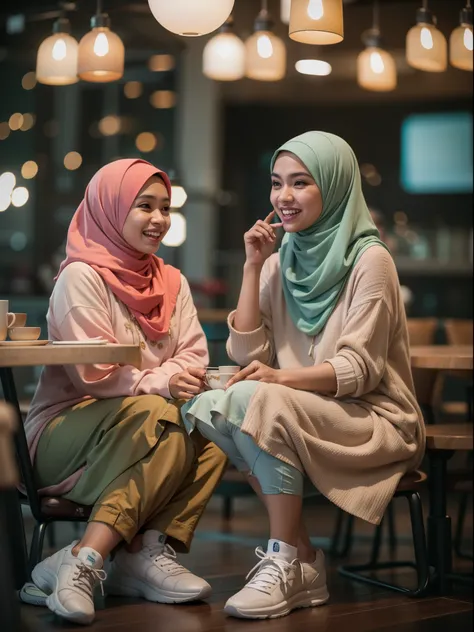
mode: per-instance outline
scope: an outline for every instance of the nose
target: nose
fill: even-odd
[[[151,217],[151,223],[155,225],[163,225],[164,223],[164,218],[162,214],[159,209],[155,209],[152,214]]]
[[[281,201],[292,201],[294,198],[292,188],[287,185],[283,185],[280,191],[280,197]]]

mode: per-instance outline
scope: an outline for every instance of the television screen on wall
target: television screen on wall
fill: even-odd
[[[412,194],[434,194],[438,193],[453,194],[464,194],[473,192],[473,159],[472,114],[468,112],[450,112],[444,113],[411,115],[402,123],[401,148],[401,183],[404,190]]]

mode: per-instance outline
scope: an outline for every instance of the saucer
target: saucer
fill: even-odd
[[[51,342],[48,340],[32,340],[26,341],[0,341],[0,346],[23,346],[21,347],[30,346],[43,346],[48,344]]]

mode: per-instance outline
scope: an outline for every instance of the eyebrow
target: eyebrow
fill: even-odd
[[[297,172],[290,174],[291,179],[292,178],[305,176],[306,177],[312,178],[312,177],[309,173],[305,172]],[[274,178],[282,179],[282,177],[276,173],[272,172],[271,177],[276,177]]]
[[[137,200],[142,199],[146,199],[155,200],[156,198],[155,196],[148,194],[142,194],[144,195],[140,195],[135,199]],[[170,201],[169,197],[166,197],[162,199],[163,204],[164,203],[170,203]]]

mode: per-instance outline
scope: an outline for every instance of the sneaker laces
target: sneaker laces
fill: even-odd
[[[290,570],[294,569],[296,560],[289,562],[281,558],[267,555],[261,547],[257,547],[255,553],[260,560],[251,570],[246,577],[246,581],[253,575],[253,579],[246,585],[246,588],[252,588],[269,594],[276,584],[283,583],[284,588],[288,583],[288,574]],[[302,567],[301,571],[303,575]]]
[[[77,562],[76,571],[72,578],[77,588],[88,595],[92,595],[95,584],[99,581],[102,595],[104,596],[103,582],[107,579],[107,573],[102,569],[96,569],[81,562]]]
[[[177,555],[174,549],[168,544],[164,544],[158,543],[155,545],[146,547],[150,558],[154,558],[154,562],[158,564],[163,570],[170,574],[176,574],[186,572],[188,572],[182,565],[177,562]]]

